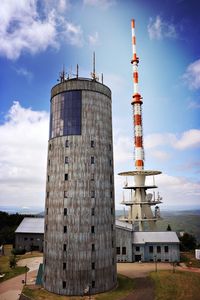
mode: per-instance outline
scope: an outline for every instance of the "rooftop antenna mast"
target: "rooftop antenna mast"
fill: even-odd
[[[96,76],[95,65],[95,52],[93,52],[93,72],[91,74],[92,80],[94,80],[94,81],[98,80],[98,77]]]

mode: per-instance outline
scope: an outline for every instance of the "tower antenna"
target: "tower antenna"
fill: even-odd
[[[95,52],[93,52],[93,72],[91,74],[92,80],[96,81],[97,79],[98,81],[98,77],[96,76],[95,63]]]
[[[135,164],[136,170],[143,170],[144,168],[144,159],[143,138],[142,117],[142,104],[143,102],[141,100],[142,98],[138,90],[138,69],[139,59],[136,53],[136,46],[135,25],[135,21],[133,18],[131,22],[132,32],[132,51],[133,56],[131,62],[131,63],[133,67],[133,88],[134,92],[132,98],[133,98],[131,104],[133,105],[133,109],[134,131],[134,138],[135,160]]]

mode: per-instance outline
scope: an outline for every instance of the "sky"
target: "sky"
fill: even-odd
[[[200,43],[199,0],[134,0],[130,1],[110,0],[2,0],[0,14],[0,167],[0,206],[44,207],[50,100],[50,90],[56,83],[64,64],[67,73],[72,77],[76,71],[76,64],[79,64],[79,74],[83,77],[89,77],[92,70],[92,52],[96,52],[96,71],[100,78],[104,73],[104,83],[112,89],[113,131],[115,178],[115,201],[117,209],[122,209],[122,190],[125,179],[117,173],[134,169],[133,144],[133,131],[131,99],[133,92],[131,60],[132,56],[131,33],[131,19],[135,18],[136,28],[137,54],[140,58],[139,69],[139,84],[140,92],[143,97],[143,124],[145,155],[145,169],[162,171],[162,175],[155,178],[163,203],[160,208],[200,208],[200,150]]]

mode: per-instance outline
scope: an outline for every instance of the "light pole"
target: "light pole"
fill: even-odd
[[[27,264],[25,267],[25,279],[24,283],[26,286],[27,280]]]
[[[155,267],[155,272],[157,272],[157,257],[158,256],[154,255]]]

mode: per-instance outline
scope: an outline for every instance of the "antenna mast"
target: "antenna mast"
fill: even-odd
[[[138,68],[139,58],[137,57],[136,50],[136,46],[135,25],[135,21],[133,18],[131,22],[132,32],[132,48],[133,56],[131,62],[131,63],[133,67],[133,88],[134,92],[132,98],[133,98],[131,104],[133,105],[133,109],[134,131],[134,138],[135,160],[135,164],[136,170],[143,170],[144,168],[144,158],[143,139],[142,118],[142,106],[143,102],[141,100],[142,98],[138,91]]]

